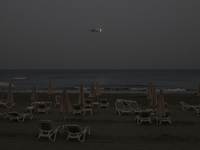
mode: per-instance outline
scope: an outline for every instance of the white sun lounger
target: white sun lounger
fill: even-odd
[[[116,107],[115,113],[119,112],[117,113],[120,115],[124,114],[122,113],[127,113],[131,114],[131,110],[125,108],[124,104],[121,102],[115,102],[115,109]]]
[[[51,112],[51,108],[45,104],[38,104],[37,107],[38,107],[38,111],[36,112],[40,113],[38,112],[43,112],[47,114],[50,112]]]
[[[108,101],[106,100],[108,99],[100,99],[100,108],[103,107],[109,108],[110,105]]]
[[[182,101],[180,103],[182,106],[182,110],[184,111],[188,111],[186,110],[191,109],[196,110],[198,107],[200,110],[200,105],[189,105],[189,104]]]
[[[85,103],[84,108],[92,108],[92,106],[93,100],[89,99],[85,99]]]
[[[81,129],[79,125],[71,124],[65,124],[67,125],[63,125],[63,130],[64,134],[68,135],[67,136],[67,142],[71,137],[71,139],[75,139],[77,138],[80,142],[84,142],[85,140],[85,138],[86,134],[90,135],[90,128],[88,126],[83,130]]]
[[[6,102],[0,102],[0,105],[4,106],[8,108],[12,108],[15,104],[16,103],[10,104]]]
[[[142,110],[143,112],[143,110],[139,108],[137,102],[135,101],[130,101],[129,103],[129,107],[133,114],[138,113],[140,113]]]
[[[62,96],[60,95],[56,95],[55,98],[55,102],[56,100],[55,106],[54,104],[55,107],[60,106],[62,100]]]
[[[75,114],[79,114],[83,115],[84,113],[84,112],[81,106],[77,104],[74,104],[73,107],[73,116]]]
[[[55,141],[57,134],[57,132],[61,132],[59,130],[60,126],[59,126],[56,128],[54,128],[51,120],[39,120],[39,129],[40,133],[39,134],[38,139],[41,137],[48,137],[51,141]]]
[[[27,118],[31,120],[33,118],[33,114],[31,113],[24,113],[12,112],[8,112],[8,117],[10,117],[10,121],[17,120],[20,122],[24,122],[25,118]]]
[[[169,122],[167,123],[172,124],[171,121],[170,113],[168,112],[166,112],[166,116],[161,118],[160,118],[156,116],[156,120],[157,124],[161,124],[163,122]]]
[[[151,124],[152,123],[151,120],[151,113],[148,111],[143,111],[141,112],[137,115],[135,120],[136,120],[138,124],[141,124],[143,122],[149,122]]]

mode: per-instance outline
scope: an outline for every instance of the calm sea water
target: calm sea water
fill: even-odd
[[[99,82],[100,88],[100,93],[145,93],[149,81],[156,87],[159,92],[159,89],[163,89],[165,93],[197,93],[198,88],[200,80],[200,70],[0,70],[0,82],[6,82],[14,84],[16,86],[13,90],[13,92],[28,93],[32,92],[33,83],[36,85],[36,89],[38,93],[42,93],[47,92],[49,81],[53,82],[52,83],[54,93],[61,93],[64,87],[68,88],[67,89],[68,93],[79,93],[79,89],[81,84],[83,85],[85,93],[89,93],[90,88],[92,81],[96,87],[96,82]]]

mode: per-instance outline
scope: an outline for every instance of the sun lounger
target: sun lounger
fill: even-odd
[[[10,104],[6,102],[0,102],[0,105],[4,106],[8,108],[12,108],[15,104],[16,103]]]
[[[43,112],[47,114],[50,112],[51,112],[51,108],[45,104],[42,103],[37,105],[38,109],[39,110],[36,112],[40,113],[38,112]]]
[[[93,100],[89,99],[85,99],[85,103],[84,108],[92,108],[92,104]]]
[[[109,108],[109,106],[110,106],[108,101],[106,100],[108,99],[100,99],[100,108],[103,107]]]
[[[147,111],[143,111],[141,112],[137,115],[135,120],[136,120],[138,124],[141,124],[143,122],[149,122],[151,124],[152,123],[151,120],[151,113]]]
[[[184,111],[188,111],[186,110],[191,109],[196,110],[198,107],[200,110],[200,105],[190,105],[182,101],[180,103],[182,106],[182,110]]]
[[[6,113],[0,113],[0,117],[4,118],[5,120],[7,118],[8,114]]]
[[[77,104],[74,104],[73,107],[73,116],[75,114],[79,114],[83,115],[84,113],[84,112],[81,106]]]
[[[60,126],[59,126],[56,128],[54,128],[51,120],[39,120],[39,129],[40,133],[39,134],[38,139],[41,137],[48,137],[51,141],[55,141],[57,134],[57,132],[61,132],[59,130]]]
[[[12,112],[8,112],[8,116],[10,119],[10,121],[17,120],[20,122],[24,122],[25,118],[27,118],[31,120],[33,117],[32,113],[24,113]]]
[[[129,103],[129,107],[131,111],[133,114],[138,113],[140,113],[142,110],[143,112],[143,110],[139,108],[137,102],[135,101],[130,101]]]
[[[160,118],[156,116],[156,120],[157,124],[161,124],[163,122],[167,122],[171,124],[171,121],[170,112],[166,112],[166,116],[161,118]]]
[[[121,102],[126,105],[129,105],[130,100],[118,99],[117,98],[116,102]]]
[[[56,102],[54,106],[56,106],[54,107],[60,106],[62,100],[62,96],[58,95],[55,96],[55,100]]]
[[[83,130],[81,129],[79,125],[69,124],[65,124],[67,125],[63,125],[63,130],[65,135],[66,133],[67,137],[67,142],[70,138],[75,139],[77,138],[80,142],[84,142],[85,140],[85,138],[86,134],[90,135],[90,128],[88,126]]]
[[[127,113],[131,114],[131,111],[130,110],[125,108],[124,104],[121,102],[115,102],[115,109],[116,107],[115,113],[119,112],[117,113],[120,115],[124,114],[122,113]]]
[[[39,105],[40,104],[45,104],[50,107],[52,104],[52,102],[48,101],[35,101],[31,103],[31,106],[35,107]]]

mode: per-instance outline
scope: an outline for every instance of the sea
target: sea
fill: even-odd
[[[34,84],[36,87],[36,91],[39,93],[46,93],[48,89],[49,81],[51,81],[53,88],[53,93],[62,93],[65,86],[68,93],[79,93],[80,86],[83,85],[84,93],[89,93],[92,82],[96,86],[97,81],[99,84],[101,93],[145,93],[149,82],[156,87],[156,90],[158,93],[161,88],[164,93],[190,93],[194,94],[197,93],[200,81],[200,70],[97,70],[93,69],[89,70],[83,70],[78,70],[0,70],[0,82],[7,82],[16,86],[12,89],[14,93],[31,93]]]

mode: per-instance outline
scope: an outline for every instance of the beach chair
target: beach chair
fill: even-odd
[[[171,124],[171,121],[170,112],[166,112],[166,116],[161,118],[160,118],[156,116],[156,120],[157,124],[161,124],[163,122],[169,122],[167,123]]]
[[[137,102],[135,101],[130,101],[129,103],[129,107],[132,113],[132,114],[139,113],[142,111],[143,111],[143,110],[139,108]]]
[[[138,115],[137,114],[135,119],[139,125],[140,124],[143,122],[149,122],[151,124],[152,123],[151,120],[151,113],[148,111],[141,111]]]
[[[62,100],[62,96],[58,95],[55,96],[55,100],[56,102],[54,106],[56,106],[54,107],[60,106]]]
[[[187,111],[188,109],[192,109],[196,111],[199,107],[200,110],[200,105],[190,105],[182,101],[179,103],[182,105],[182,109],[183,111]]]
[[[43,112],[47,114],[50,112],[51,112],[51,108],[45,104],[43,103],[37,105],[38,109],[37,113],[38,112],[39,114],[39,112]]]
[[[12,112],[8,112],[8,116],[10,119],[10,121],[17,120],[20,122],[24,122],[25,118],[27,118],[31,120],[33,118],[33,114],[31,113],[24,113]]]
[[[84,108],[92,108],[92,104],[93,100],[89,99],[85,99],[85,103]]]
[[[83,115],[84,114],[83,110],[81,106],[77,104],[74,104],[73,107],[73,116],[75,114],[79,114]]]
[[[127,113],[131,114],[131,110],[125,108],[124,104],[121,102],[115,102],[115,109],[116,107],[115,113],[119,112],[117,113],[120,115],[124,114],[122,113]]]
[[[8,108],[12,108],[15,104],[16,103],[11,104],[6,102],[0,102],[0,105],[4,106]]]
[[[48,137],[51,141],[55,141],[57,134],[57,132],[61,132],[59,131],[60,127],[61,126],[59,126],[55,128],[54,129],[53,124],[51,120],[39,120],[39,134],[38,139],[41,137]]]
[[[110,106],[108,101],[106,100],[108,99],[100,99],[100,106],[99,104],[100,108],[103,107],[109,108],[109,106]]]
[[[118,99],[117,98],[116,102],[121,102],[125,105],[129,105],[130,101],[131,100]]]
[[[7,113],[0,113],[0,117],[4,118],[5,120],[8,116],[8,114]]]
[[[85,138],[86,134],[90,135],[90,128],[88,126],[84,129],[82,130],[79,125],[69,124],[65,124],[67,125],[63,125],[63,130],[65,135],[66,133],[67,137],[67,142],[71,137],[71,139],[75,139],[77,138],[80,142],[84,142],[85,140]]]

